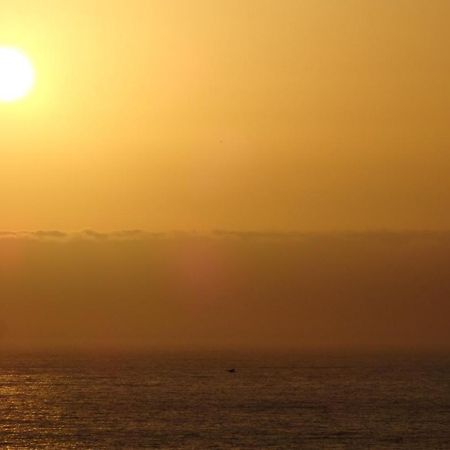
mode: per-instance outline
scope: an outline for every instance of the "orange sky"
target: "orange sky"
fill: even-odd
[[[260,229],[264,230],[397,229],[450,228],[450,149],[449,17],[450,3],[446,0],[282,0],[133,0],[125,1],[101,0],[0,0],[0,45],[12,45],[23,49],[35,63],[38,79],[34,94],[20,103],[0,106],[0,228],[12,230],[58,229],[73,230],[88,228],[103,230],[134,228],[154,230],[179,229]]]
[[[37,84],[32,94],[21,102],[0,105],[0,345],[208,346],[449,348],[449,233],[409,233],[404,230],[450,230],[450,53],[449,0],[0,0],[0,45],[23,49],[36,66]],[[186,234],[155,235],[120,231],[133,229],[156,231],[186,230]],[[289,234],[288,230],[309,230],[313,234]],[[396,234],[366,230],[403,230]],[[235,230],[235,233],[214,233],[210,230]],[[341,230],[364,231],[352,235]],[[244,234],[251,229],[262,234]]]

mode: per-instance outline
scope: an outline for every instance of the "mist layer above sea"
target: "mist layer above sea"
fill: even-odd
[[[72,234],[55,231],[31,233],[0,233],[0,346],[35,348],[60,345],[64,346],[123,345],[168,347],[181,344],[188,348],[217,347],[347,348],[351,347],[450,348],[449,301],[450,232],[391,232],[310,234],[292,233],[244,233],[218,232],[207,235],[187,234],[154,234],[136,231],[105,234],[92,231]]]

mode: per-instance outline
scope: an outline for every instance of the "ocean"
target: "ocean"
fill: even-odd
[[[68,353],[64,354],[27,353],[0,353],[0,447],[8,449],[243,449],[450,449],[450,355],[297,353],[207,352]]]

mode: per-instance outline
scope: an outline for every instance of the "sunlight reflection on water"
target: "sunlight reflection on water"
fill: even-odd
[[[218,354],[210,353],[168,354],[91,355],[85,354],[59,355],[2,355],[0,361],[0,445],[4,448],[308,448],[450,449],[450,359],[446,357],[317,356],[311,355],[249,355],[228,353]],[[229,374],[228,367],[237,367],[236,374]]]

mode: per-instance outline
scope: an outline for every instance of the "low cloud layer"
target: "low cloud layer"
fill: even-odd
[[[0,341],[4,347],[22,346],[33,347],[57,346],[108,347],[214,347],[351,348],[379,347],[406,348],[450,348],[450,276],[450,233],[419,232],[413,233],[343,233],[335,234],[214,232],[209,235],[182,233],[148,233],[137,230],[103,233],[88,230],[75,233],[52,231],[0,233]]]

